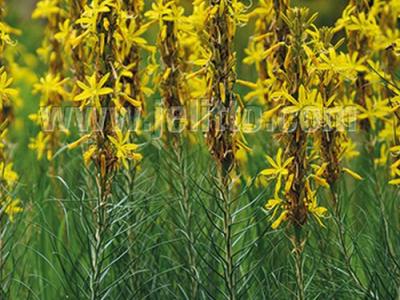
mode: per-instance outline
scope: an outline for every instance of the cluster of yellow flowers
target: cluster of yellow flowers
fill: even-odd
[[[30,119],[43,129],[38,134],[35,138],[31,138],[29,148],[35,151],[39,160],[45,157],[50,161],[54,153],[60,146],[61,138],[61,133],[68,133],[68,129],[64,128],[62,123],[54,124],[52,112],[61,107],[61,105],[69,99],[70,95],[66,88],[69,79],[66,75],[68,68],[67,56],[63,55],[64,51],[63,44],[65,35],[58,31],[64,28],[66,16],[66,11],[59,5],[59,1],[39,1],[32,15],[34,19],[42,19],[46,20],[46,24],[45,32],[41,47],[37,49],[37,53],[40,58],[48,67],[47,73],[35,83],[33,87],[33,92],[40,95],[40,109],[38,113],[29,115]]]
[[[376,147],[393,142],[393,113],[397,107],[391,99],[396,89],[388,89],[382,82],[381,78],[391,78],[386,68],[394,69],[397,61],[388,48],[397,41],[399,34],[395,24],[399,14],[397,1],[377,1],[366,10],[360,8],[365,1],[351,1],[334,28],[317,28],[314,24],[317,15],[310,16],[307,9],[292,8],[287,0],[274,1],[260,0],[259,6],[249,15],[256,20],[256,33],[250,40],[244,63],[254,65],[260,76],[256,83],[241,80],[240,83],[253,90],[244,98],[248,101],[255,100],[264,105],[267,110],[263,118],[274,123],[279,123],[279,117],[286,116],[283,133],[279,135],[282,147],[278,147],[276,159],[266,156],[271,167],[261,171],[261,175],[275,180],[274,198],[268,201],[265,208],[272,211],[272,216],[275,220],[272,225],[275,229],[284,221],[288,220],[299,227],[306,222],[308,214],[313,215],[322,226],[321,218],[327,214],[327,209],[319,205],[317,199],[317,192],[320,188],[335,189],[335,184],[341,172],[345,172],[360,180],[360,175],[342,166],[343,160],[359,155],[352,140],[346,130],[354,121],[360,121],[361,128],[370,128],[369,132],[378,138],[372,141]],[[346,30],[349,52],[343,52],[338,49],[346,42],[345,38],[333,43],[335,34],[342,30]],[[386,67],[376,61],[391,62]],[[375,161],[381,163],[383,159]]]
[[[237,162],[235,155],[243,149],[248,150],[240,126],[237,126],[241,116],[240,114],[242,107],[239,95],[234,92],[234,87],[236,80],[236,54],[233,49],[233,42],[238,26],[246,25],[248,18],[245,5],[239,1],[233,0],[210,1],[210,5],[205,1],[198,0],[193,2],[193,13],[189,18],[193,34],[187,34],[186,43],[192,50],[188,56],[188,60],[196,67],[191,74],[186,75],[190,81],[190,91],[191,99],[206,99],[208,104],[208,110],[199,120],[207,119],[208,123],[206,138],[209,149],[215,160],[222,175],[227,178],[234,171],[234,167]],[[237,113],[237,104],[239,108]]]
[[[2,221],[4,215],[7,215],[10,221],[13,221],[16,214],[22,211],[20,204],[20,200],[15,198],[12,194],[15,188],[19,178],[17,173],[13,169],[13,164],[10,158],[10,143],[8,139],[8,128],[14,117],[13,114],[14,103],[13,102],[18,93],[12,86],[13,82],[13,78],[10,77],[7,67],[4,63],[4,53],[7,47],[14,44],[12,35],[18,33],[18,32],[3,21],[4,13],[4,1],[0,1],[0,58],[1,62],[0,71],[0,107],[1,111],[0,116],[0,183],[1,187],[0,196],[0,221]]]
[[[384,167],[390,162],[390,175],[392,179],[388,182],[393,185],[400,185],[399,137],[400,130],[398,122],[400,118],[398,110],[400,102],[400,91],[396,81],[396,71],[400,65],[400,31],[398,27],[398,19],[400,15],[400,3],[394,0],[389,1],[375,1],[370,7],[361,2],[351,1],[337,25],[345,29],[350,41],[349,46],[349,51],[358,51],[363,60],[366,61],[372,71],[359,75],[357,89],[360,113],[360,118],[366,122],[364,126],[371,129],[374,133],[373,144],[379,147],[379,156],[374,159],[376,167]]]
[[[82,137],[69,147],[73,148],[83,142],[89,141],[90,145],[84,156],[85,162],[94,161],[103,178],[122,166],[128,169],[130,160],[134,162],[141,160],[141,155],[135,152],[139,146],[131,142],[131,135],[128,129],[120,128],[117,123],[118,116],[135,115],[141,113],[145,106],[143,95],[148,92],[142,83],[141,77],[146,76],[146,70],[140,70],[140,50],[153,51],[142,36],[147,30],[150,24],[142,22],[143,1],[134,0],[130,1],[93,1],[89,4],[84,5],[82,10],[77,9],[72,11],[80,12],[71,21],[75,27],[75,31],[71,34],[72,56],[78,58],[74,67],[76,83],[73,88],[73,101],[78,104],[81,109],[92,108],[91,112],[92,128],[102,128]]]
[[[233,49],[233,40],[235,36],[237,26],[246,22],[247,18],[243,14],[245,6],[240,2],[236,1],[223,1],[212,1],[207,14],[208,18],[206,34],[209,46],[207,50],[210,54],[206,77],[208,90],[207,98],[209,102],[209,126],[207,134],[207,142],[210,150],[215,159],[220,166],[223,176],[228,175],[233,169],[235,162],[235,153],[239,144],[233,133],[235,124],[235,106],[239,97],[233,89],[236,79],[235,69],[236,59]]]
[[[156,128],[166,121],[169,129],[186,128],[192,120],[180,111],[169,111],[174,107],[186,107],[186,113],[190,113],[191,101],[208,100],[208,109],[195,126],[208,119],[206,139],[208,147],[224,175],[230,174],[248,148],[241,130],[241,113],[247,103],[254,101],[266,108],[262,121],[281,125],[281,116],[285,121],[277,140],[275,159],[267,155],[270,166],[259,173],[268,180],[275,180],[274,197],[267,202],[266,209],[272,211],[274,229],[286,220],[297,226],[304,225],[310,214],[321,224],[328,210],[319,204],[317,197],[319,189],[331,189],[335,199],[335,187],[341,173],[345,172],[357,179],[361,179],[360,175],[343,166],[343,162],[359,155],[356,145],[347,129],[357,121],[367,138],[367,148],[377,167],[387,165],[391,152],[398,154],[399,150],[393,143],[399,130],[396,115],[400,90],[394,85],[381,82],[393,82],[395,70],[399,63],[399,31],[396,26],[400,10],[398,1],[374,1],[371,5],[362,0],[351,0],[335,26],[318,28],[314,23],[317,17],[304,8],[292,8],[289,0],[260,0],[256,8],[247,14],[245,4],[236,0],[193,0],[191,15],[186,15],[178,0],[156,0],[145,13],[143,0],[94,0],[90,1],[40,0],[33,14],[33,18],[45,18],[47,22],[46,37],[38,53],[49,65],[48,73],[35,85],[35,91],[41,94],[41,105],[52,108],[62,105],[75,105],[88,114],[93,130],[68,146],[73,149],[83,143],[89,144],[83,156],[86,163],[93,161],[103,176],[123,166],[128,169],[131,161],[139,161],[138,146],[131,142],[131,134],[118,126],[118,116],[138,116],[146,111],[146,98],[155,92],[147,86],[150,81],[158,88],[168,113],[158,117]],[[236,55],[233,49],[233,40],[238,26],[246,24],[250,18],[255,20],[255,33],[250,39],[243,64],[254,65],[259,75],[256,82],[236,79]],[[45,155],[50,159],[60,140],[60,132],[69,133],[65,128],[60,127],[50,133],[41,133],[31,142],[30,147],[37,150],[39,159]],[[149,43],[144,36],[154,25],[158,25],[157,47]],[[400,159],[391,165],[392,184],[400,184]],[[236,82],[250,90],[243,100],[233,91]],[[337,40],[335,34],[345,32],[345,38]],[[373,149],[378,149],[379,157],[374,156]],[[38,115],[33,115],[32,120],[39,121]]]
[[[238,1],[211,1],[199,0],[193,1],[191,14],[185,15],[184,9],[178,1],[165,1],[159,0],[152,4],[152,8],[144,14],[152,22],[158,22],[159,28],[157,47],[159,49],[161,64],[152,56],[152,70],[159,69],[153,83],[158,86],[166,109],[166,115],[159,116],[155,126],[158,127],[166,120],[167,129],[185,133],[189,138],[193,137],[187,129],[196,129],[202,124],[207,123],[207,142],[211,152],[220,165],[226,159],[225,165],[228,172],[232,171],[235,161],[232,156],[240,149],[249,149],[245,146],[241,133],[234,134],[236,104],[239,96],[233,92],[233,87],[236,80],[235,70],[236,58],[232,46],[237,26],[244,25],[247,21],[244,4]],[[202,105],[204,100],[207,101],[207,110],[192,118],[190,114],[200,112],[195,110]]]
[[[185,77],[185,72],[187,68],[185,54],[185,50],[183,45],[184,37],[191,30],[186,16],[184,16],[184,9],[179,5],[178,1],[157,1],[152,5],[152,9],[145,13],[145,15],[149,21],[158,24],[158,32],[157,47],[159,50],[161,61],[161,67],[154,81],[155,85],[159,86],[160,93],[162,98],[165,109],[164,114],[159,117],[157,127],[161,126],[161,122],[164,122],[167,127],[167,132],[182,132],[187,123],[183,110],[181,108],[185,105],[185,101],[188,97],[187,92],[188,92],[187,83]],[[155,59],[153,59],[154,66],[158,65]]]
[[[355,101],[359,110],[359,118],[362,128],[369,132],[369,151],[375,148],[379,149],[379,157],[374,158],[375,167],[386,167],[390,163],[390,174],[394,178],[388,182],[394,185],[400,185],[398,168],[400,161],[396,158],[394,162],[390,161],[392,152],[394,157],[398,157],[398,139],[399,129],[398,120],[399,94],[400,90],[397,86],[395,73],[400,64],[399,56],[400,32],[397,21],[400,15],[400,6],[398,1],[375,1],[370,5],[362,1],[350,1],[336,27],[339,30],[345,30],[348,40],[348,52],[358,56],[360,61],[366,66],[364,72],[358,72],[356,82]]]
[[[121,167],[129,168],[129,161],[137,161],[141,159],[141,155],[135,152],[139,146],[130,142],[130,133],[117,124],[118,116],[124,116],[128,114],[140,114],[144,108],[143,94],[152,93],[141,84],[146,76],[146,70],[140,70],[140,50],[154,51],[142,36],[151,24],[142,22],[143,0],[123,1],[95,0],[90,2],[84,1],[42,0],[37,3],[37,7],[33,13],[33,18],[47,18],[47,29],[42,47],[37,51],[49,65],[49,71],[33,88],[42,94],[41,103],[47,110],[64,105],[72,105],[84,112],[91,123],[91,132],[82,136],[67,148],[73,149],[86,141],[89,145],[83,156],[86,164],[93,160],[103,176]],[[37,150],[39,159],[46,153],[49,160],[60,141],[60,132],[68,133],[67,129],[52,126],[50,133],[41,133],[31,142],[30,147]],[[30,117],[45,125],[52,120],[45,120],[36,114]]]

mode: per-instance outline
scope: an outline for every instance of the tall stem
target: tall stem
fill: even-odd
[[[108,195],[106,179],[102,178],[98,184],[98,195],[96,203],[96,206],[93,210],[95,222],[95,231],[91,245],[92,273],[90,277],[90,282],[91,300],[96,300],[101,298],[101,286],[100,279],[102,272],[103,272],[101,268],[103,239],[104,239],[104,226],[106,222],[106,213],[105,208],[107,201]]]
[[[304,300],[305,298],[304,284],[303,271],[303,248],[301,234],[302,234],[302,230],[301,226],[295,225],[294,226],[294,244],[295,266],[296,275],[297,291],[297,299],[300,300]]]
[[[234,268],[233,247],[232,224],[232,216],[231,207],[232,209],[231,192],[229,186],[229,181],[230,179],[225,176],[220,171],[218,178],[220,186],[220,197],[223,202],[223,229],[224,237],[225,259],[225,266],[224,270],[225,282],[229,297],[228,300],[233,300],[237,299],[236,283],[235,279]]]
[[[234,67],[235,57],[232,44],[235,33],[233,25],[235,21],[232,17],[230,11],[234,9],[232,1],[218,0],[210,0],[210,4],[213,14],[209,17],[208,28],[211,54],[208,86],[210,87],[209,94],[209,111],[210,115],[209,126],[207,134],[207,142],[209,149],[217,164],[217,182],[221,204],[224,242],[224,278],[226,289],[228,299],[233,300],[237,299],[237,294],[234,270],[233,239],[232,229],[233,223],[232,210],[231,187],[232,181],[230,173],[234,168],[235,164],[235,145],[233,137],[233,132],[235,120],[235,97],[233,88],[236,78]]]
[[[187,182],[188,175],[187,174],[187,166],[186,162],[184,158],[184,147],[183,142],[181,139],[178,149],[176,149],[178,161],[181,167],[182,173],[181,179],[182,191],[182,202],[184,217],[185,225],[185,231],[187,235],[186,241],[187,262],[190,274],[191,290],[191,299],[196,299],[198,291],[198,283],[195,277],[197,272],[195,271],[196,265],[196,257],[193,246],[194,242],[194,236],[192,228],[192,212],[190,200],[190,193]]]

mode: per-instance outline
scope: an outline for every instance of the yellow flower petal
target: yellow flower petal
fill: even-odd
[[[273,230],[274,229],[277,229],[280,225],[281,223],[287,219],[288,211],[283,211],[279,217],[273,222],[271,226]]]
[[[343,171],[351,176],[357,180],[363,180],[363,179],[360,175],[353,171],[347,168],[342,168]]]

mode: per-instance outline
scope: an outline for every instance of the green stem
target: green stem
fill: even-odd
[[[224,237],[225,259],[225,267],[224,272],[225,282],[228,294],[228,300],[236,300],[237,298],[236,284],[234,270],[233,246],[232,227],[232,214],[231,210],[232,204],[229,186],[229,174],[228,176],[225,171],[219,172],[220,197],[223,202],[223,229]]]
[[[295,250],[294,248],[295,260],[296,279],[297,287],[297,299],[300,300],[304,300],[305,298],[304,284],[303,267],[303,250],[302,239],[301,234],[302,236],[302,230],[301,226],[297,225],[294,225],[294,242]]]
[[[186,162],[184,158],[184,147],[182,139],[179,138],[176,142],[176,147],[174,147],[179,165],[182,172],[180,177],[182,189],[181,194],[182,204],[185,223],[186,240],[187,242],[186,246],[187,258],[187,262],[189,270],[190,277],[190,281],[191,299],[196,299],[198,291],[198,282],[196,279],[196,258],[194,248],[194,239],[195,239],[192,228],[192,212],[190,200],[190,193],[187,181],[188,176],[187,173],[187,166]]]
[[[107,183],[105,178],[100,178],[100,182],[98,186],[99,197],[98,195],[95,209],[93,209],[95,222],[95,232],[93,237],[94,241],[91,245],[90,249],[92,261],[91,262],[90,290],[90,300],[96,300],[101,298],[101,280],[100,278],[102,274],[101,264],[103,240],[105,219],[106,219],[106,213],[105,209],[106,201],[108,196],[106,191],[106,187]]]

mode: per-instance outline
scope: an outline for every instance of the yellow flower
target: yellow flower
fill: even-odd
[[[96,27],[98,19],[99,14],[109,12],[110,10],[110,6],[113,6],[112,1],[113,0],[93,0],[89,6],[86,5],[82,14],[82,17],[75,22],[79,24],[84,28],[88,30],[84,33],[88,32],[95,33],[97,32]]]
[[[397,154],[399,154],[400,152],[400,146],[394,146],[389,149],[390,151],[391,152],[396,155]]]
[[[342,168],[343,171],[354,178],[354,179],[358,180],[362,180],[363,179],[360,175],[353,171],[347,168]]]
[[[88,150],[84,152],[83,157],[84,162],[86,166],[88,166],[91,159],[96,152],[97,151],[97,147],[95,145],[91,145],[93,146],[90,146]]]
[[[350,139],[349,139],[343,143],[342,146],[342,157],[343,157],[348,160],[350,160],[360,155],[360,153],[357,149],[357,147],[355,143]]]
[[[318,206],[317,201],[315,196],[314,194],[311,198],[311,200],[307,208],[308,208],[308,211],[312,214],[319,224],[323,227],[325,227],[321,220],[322,217],[323,219],[326,215],[327,211],[326,207]]]
[[[45,136],[45,135],[41,130],[36,137],[37,138],[30,138],[30,142],[28,146],[30,148],[28,149],[35,150],[37,153],[37,159],[40,160],[41,160],[43,156],[46,151],[47,145],[50,139],[50,136],[48,135]]]
[[[273,210],[272,217],[270,218],[274,218],[278,210],[281,206],[283,202],[283,200],[279,198],[274,198],[269,200],[268,199],[266,206],[265,204],[265,209],[269,210]]]
[[[0,179],[5,181],[8,187],[9,185],[9,187],[13,186],[18,179],[18,175],[13,169],[13,164],[11,163],[6,164],[3,162],[1,162],[0,165]]]
[[[152,7],[151,10],[147,11],[145,14],[145,16],[151,20],[160,20],[164,17],[162,16],[168,15],[172,13],[172,11],[170,8],[171,4],[175,2],[174,1],[170,1],[164,4],[164,1],[162,0],[157,0],[156,3],[152,3]]]
[[[372,129],[375,130],[376,126],[376,120],[379,119],[385,121],[387,116],[391,113],[393,109],[387,104],[389,104],[388,100],[381,100],[366,98],[365,107],[360,105],[356,105],[361,113],[358,115],[358,119],[362,120],[367,119],[368,119]]]
[[[87,79],[88,85],[80,81],[77,82],[77,85],[82,89],[82,93],[74,97],[73,101],[82,101],[81,106],[82,107],[86,106],[89,101],[97,108],[101,109],[100,96],[109,94],[113,92],[112,88],[103,87],[106,83],[111,73],[108,73],[102,77],[98,83],[96,77],[96,72],[91,76],[86,76],[86,81]]]
[[[268,0],[259,0],[259,2],[257,6],[249,15],[249,17],[257,16],[258,18],[263,20],[265,19],[269,20],[272,16],[273,8],[273,2]]]
[[[271,156],[266,155],[266,158],[269,163],[272,167],[273,168],[268,168],[261,171],[260,174],[266,176],[273,178],[276,178],[277,180],[275,188],[275,194],[276,196],[279,192],[281,187],[282,181],[282,176],[284,176],[288,175],[289,171],[286,167],[293,161],[294,157],[289,157],[286,161],[282,162],[282,156],[283,152],[281,148],[279,148],[276,157],[275,161]]]
[[[358,53],[354,52],[352,55],[343,53],[337,53],[333,47],[328,49],[328,56],[323,53],[319,56],[320,62],[317,67],[318,70],[327,71],[337,74],[345,80],[352,81],[356,79],[358,72],[367,71],[367,68],[362,64],[363,60],[358,58]],[[325,78],[325,82],[331,81],[332,74],[330,74]]]
[[[47,105],[48,103],[49,98],[53,97],[56,95],[64,96],[67,94],[64,89],[63,85],[68,81],[68,78],[64,79],[61,79],[59,74],[55,75],[54,75],[50,73],[44,77],[40,78],[40,79],[39,83],[34,84],[34,92],[36,93],[40,92],[42,95],[41,104],[43,105]]]
[[[77,140],[76,141],[71,143],[67,146],[69,150],[75,149],[76,148],[90,139],[91,135],[92,134],[87,134],[81,137]]]
[[[400,178],[397,178],[389,181],[389,184],[394,185],[400,185]]]
[[[267,161],[271,164],[272,168],[265,169],[260,172],[260,174],[267,176],[271,176],[287,175],[288,173],[288,169],[286,169],[286,168],[294,158],[292,157],[288,159],[283,163],[282,162],[282,155],[283,153],[282,148],[279,148],[277,152],[276,158],[275,160],[268,155],[266,155]]]
[[[247,56],[243,59],[243,63],[251,65],[252,64],[257,64],[264,60],[267,56],[266,52],[262,43],[257,43],[253,42],[251,42],[248,48],[244,50]]]
[[[7,24],[3,22],[0,22],[0,41],[10,45],[15,45],[15,43],[12,39],[10,35],[10,34],[14,34],[18,35],[21,33],[20,30],[13,28]]]
[[[286,221],[288,218],[289,211],[287,208],[287,204],[283,200],[278,197],[277,193],[275,193],[275,197],[272,199],[268,200],[267,204],[265,205],[265,209],[269,210],[273,210],[273,212],[271,218],[272,220],[280,209],[281,211],[280,216],[272,223],[271,227],[274,229],[278,228],[282,222]],[[284,193],[286,194],[288,193],[293,183],[294,177],[292,173],[287,179],[286,184],[285,182]]]
[[[280,225],[282,222],[287,220],[288,214],[289,213],[286,209],[285,211],[283,211],[277,219],[273,222],[271,226],[273,230],[274,229],[277,229]]]
[[[33,19],[40,18],[49,18],[53,15],[62,12],[62,10],[57,6],[58,2],[57,0],[42,0],[38,2],[36,7],[34,11],[33,12],[32,17]]]
[[[265,95],[269,93],[270,85],[271,87],[270,80],[262,80],[258,79],[256,83],[254,83],[247,81],[241,80],[237,80],[237,83],[241,85],[249,88],[253,90],[254,91],[249,92],[244,98],[245,101],[249,101],[253,99],[254,98],[258,99],[259,103],[264,103]]]
[[[388,182],[390,183],[388,184],[395,185],[400,185],[400,159],[399,159],[393,163],[390,167],[390,172],[392,177],[396,177]],[[398,152],[399,145],[395,147],[391,148],[392,152]]]
[[[126,33],[122,35],[125,38],[133,44],[134,44],[145,49],[152,50],[152,48],[148,46],[145,46],[149,43],[142,37],[141,37],[148,29],[150,24],[146,24],[142,25],[138,28],[136,28],[137,24],[133,22],[131,22],[129,27],[127,29]]]
[[[15,96],[18,94],[17,90],[10,88],[11,84],[12,84],[13,80],[12,78],[8,78],[7,74],[4,69],[3,67],[1,68],[0,69],[0,95],[1,99],[0,104],[0,108],[2,108],[5,101],[9,99],[7,98],[10,96]]]
[[[277,92],[272,95],[273,99],[275,97],[283,96],[290,104],[283,108],[282,112],[288,114],[292,114],[297,113],[301,111],[306,108],[319,108],[322,112],[322,107],[323,103],[322,98],[318,90],[314,89],[310,91],[306,90],[306,89],[302,84],[299,89],[299,93],[297,99],[296,99],[291,95],[285,91],[281,92]]]
[[[140,154],[133,152],[138,149],[138,145],[129,142],[130,133],[128,131],[124,136],[122,132],[118,127],[115,131],[116,137],[109,135],[108,134],[108,138],[116,149],[116,158],[117,156],[119,162],[122,162],[123,166],[127,169],[129,169],[128,160],[129,159],[138,160],[136,161],[141,160],[142,156]]]
[[[66,44],[69,36],[71,34],[72,28],[70,23],[70,19],[66,19],[64,22],[59,24],[59,32],[54,35],[54,38],[61,43]]]
[[[385,143],[381,145],[380,150],[380,157],[374,159],[374,163],[376,166],[380,166],[382,167],[386,166],[388,160],[389,154],[389,150],[386,143]]]
[[[0,204],[4,207],[4,211],[8,216],[11,222],[15,221],[14,220],[14,216],[18,213],[19,213],[23,210],[20,206],[20,200],[18,199],[13,199],[9,196],[7,196],[7,198],[4,204]],[[3,208],[0,209],[1,210],[3,210]]]
[[[314,179],[315,182],[319,185],[324,187],[329,188],[329,185],[326,179],[322,177],[324,174],[328,165],[328,163],[324,163],[320,166],[313,166],[314,169],[316,169],[316,172],[310,176],[310,177]]]
[[[125,84],[125,88],[123,88],[123,84],[121,82],[117,82],[116,85],[116,90],[119,90],[118,97],[113,99],[114,103],[117,103],[116,107],[117,106],[118,108],[118,103],[121,103],[120,100],[124,100],[131,104],[133,107],[140,108],[142,107],[142,102],[129,96],[130,95],[133,93],[131,91],[132,89],[130,84]]]
[[[327,212],[327,210],[325,207],[319,206],[318,205],[316,196],[316,192],[311,189],[309,181],[307,179],[306,183],[306,187],[307,197],[306,201],[308,210],[322,227],[325,227],[320,219],[325,217]]]
[[[280,42],[274,45],[268,49],[265,49],[263,43],[257,43],[253,41],[253,42],[250,43],[249,48],[245,49],[245,52],[248,56],[243,59],[243,63],[248,64],[256,64],[257,69],[259,68],[258,64],[264,60],[267,57],[285,43]]]
[[[365,36],[374,37],[378,36],[382,34],[378,26],[374,17],[370,15],[366,16],[365,12],[362,12],[355,16],[354,15],[350,17],[350,21],[345,28],[350,31],[357,31],[361,33],[361,34]]]

